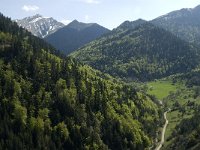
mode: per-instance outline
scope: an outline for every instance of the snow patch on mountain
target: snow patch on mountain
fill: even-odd
[[[48,35],[53,33],[59,29],[65,26],[63,23],[59,22],[54,19],[50,17],[44,17],[39,14],[36,14],[36,15],[24,18],[20,20],[15,20],[19,26],[21,26],[29,31],[34,35],[39,37],[42,38],[46,37]]]

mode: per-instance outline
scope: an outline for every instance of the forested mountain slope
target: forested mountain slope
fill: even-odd
[[[186,8],[168,13],[169,14],[164,15],[153,20],[150,22],[161,27],[169,31],[173,34],[189,42],[197,44],[199,47],[200,45],[200,5],[192,9],[186,9]]]
[[[156,127],[159,126],[159,115],[162,115],[157,106],[145,93],[138,91],[133,87],[114,81],[110,77],[77,62],[70,58],[61,57],[53,48],[40,39],[31,35],[30,33],[23,29],[18,27],[16,23],[5,17],[1,13],[0,18],[0,113],[0,149],[75,149],[73,150],[88,149],[144,149],[151,146],[153,137],[155,137]],[[104,75],[104,79],[100,77]]]
[[[169,32],[161,28],[157,27],[150,23],[147,22],[145,23],[133,28],[129,25],[125,28],[115,29],[110,33],[104,36],[99,39],[92,42],[80,49],[70,55],[84,63],[85,63],[90,65],[95,68],[115,76],[122,78],[126,80],[150,80],[165,77],[177,73],[182,73],[187,72],[196,67],[199,63],[199,52],[198,48],[178,38]]]

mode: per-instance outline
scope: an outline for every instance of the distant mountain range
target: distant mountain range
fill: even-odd
[[[41,38],[43,38],[57,49],[62,51],[66,54],[70,54],[72,52],[94,40],[109,32],[109,30],[95,23],[82,23],[75,20],[66,26],[52,18],[43,17],[38,14],[31,17],[27,17],[21,20],[16,20],[18,25],[22,26],[35,35]],[[150,21],[149,22],[170,32],[174,35],[190,43],[200,46],[200,6],[196,6],[198,7],[187,9],[183,9],[171,12],[165,15],[159,17]],[[117,35],[119,30],[126,30],[133,29],[138,26],[148,21],[139,19],[135,21],[125,21],[118,27],[109,33]]]
[[[16,21],[18,25],[23,27],[32,33],[32,34],[41,38],[43,38],[50,34],[54,33],[54,32],[63,27],[64,27],[64,24],[60,22],[59,22],[54,19],[50,17],[44,17],[38,14],[35,15],[30,17],[22,18],[24,19],[14,20]]]
[[[36,15],[19,20],[14,20],[16,21],[18,25],[23,27],[29,31],[34,35],[44,39],[51,44],[57,49],[60,50],[66,54],[68,54],[73,51],[94,40],[104,34],[109,32],[109,30],[95,23],[85,23],[79,22],[76,20],[73,21],[69,24],[65,26],[65,25],[60,22],[59,22],[52,18],[44,17],[42,15],[36,14]]]
[[[76,20],[75,20],[71,22],[71,23],[46,37],[45,36],[45,40],[51,44],[56,48],[59,50],[63,51],[66,54],[68,54],[75,50],[92,41],[109,32],[109,30],[95,23],[85,23],[79,22]]]

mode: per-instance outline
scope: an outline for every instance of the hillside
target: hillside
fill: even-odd
[[[120,29],[116,29],[104,36],[92,42],[80,49],[71,54],[71,56],[103,72],[108,73],[116,77],[119,77],[127,81],[138,80],[144,81],[149,80],[165,77],[177,73],[182,73],[187,72],[196,67],[199,63],[199,53],[198,48],[178,38],[169,32],[161,28],[157,27],[150,23],[145,23],[131,29],[129,24],[128,28]]]
[[[51,44],[56,48],[59,50],[63,51],[66,54],[68,54],[75,50],[92,41],[96,39],[102,35],[109,32],[109,30],[99,25],[94,23],[90,23],[88,24],[79,22],[76,20],[75,20],[66,26],[60,29],[54,33],[46,37],[45,40]]]
[[[200,13],[200,6],[196,6],[198,7],[187,9],[185,8],[180,10],[174,11],[162,16],[155,19],[150,22],[161,27],[169,31],[175,35],[189,42],[191,42],[197,44],[199,47],[200,45],[200,17],[199,19]]]
[[[151,146],[156,134],[157,126],[159,126],[159,120],[162,113],[154,102],[143,92],[141,92],[132,87],[119,82],[111,77],[82,64],[70,58],[66,58],[62,56],[49,45],[42,40],[32,35],[24,29],[18,27],[16,23],[5,17],[1,13],[0,18],[0,112],[0,149],[72,149],[76,150],[81,149],[116,149],[120,150],[125,149],[131,149],[140,150]]]

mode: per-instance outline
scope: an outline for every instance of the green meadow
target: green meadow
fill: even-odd
[[[160,100],[161,100],[169,95],[170,92],[175,92],[179,87],[180,89],[180,84],[173,84],[171,80],[167,80],[168,79],[164,80],[158,80],[152,81],[147,83],[148,89],[148,94],[155,95],[157,99],[158,98]]]

